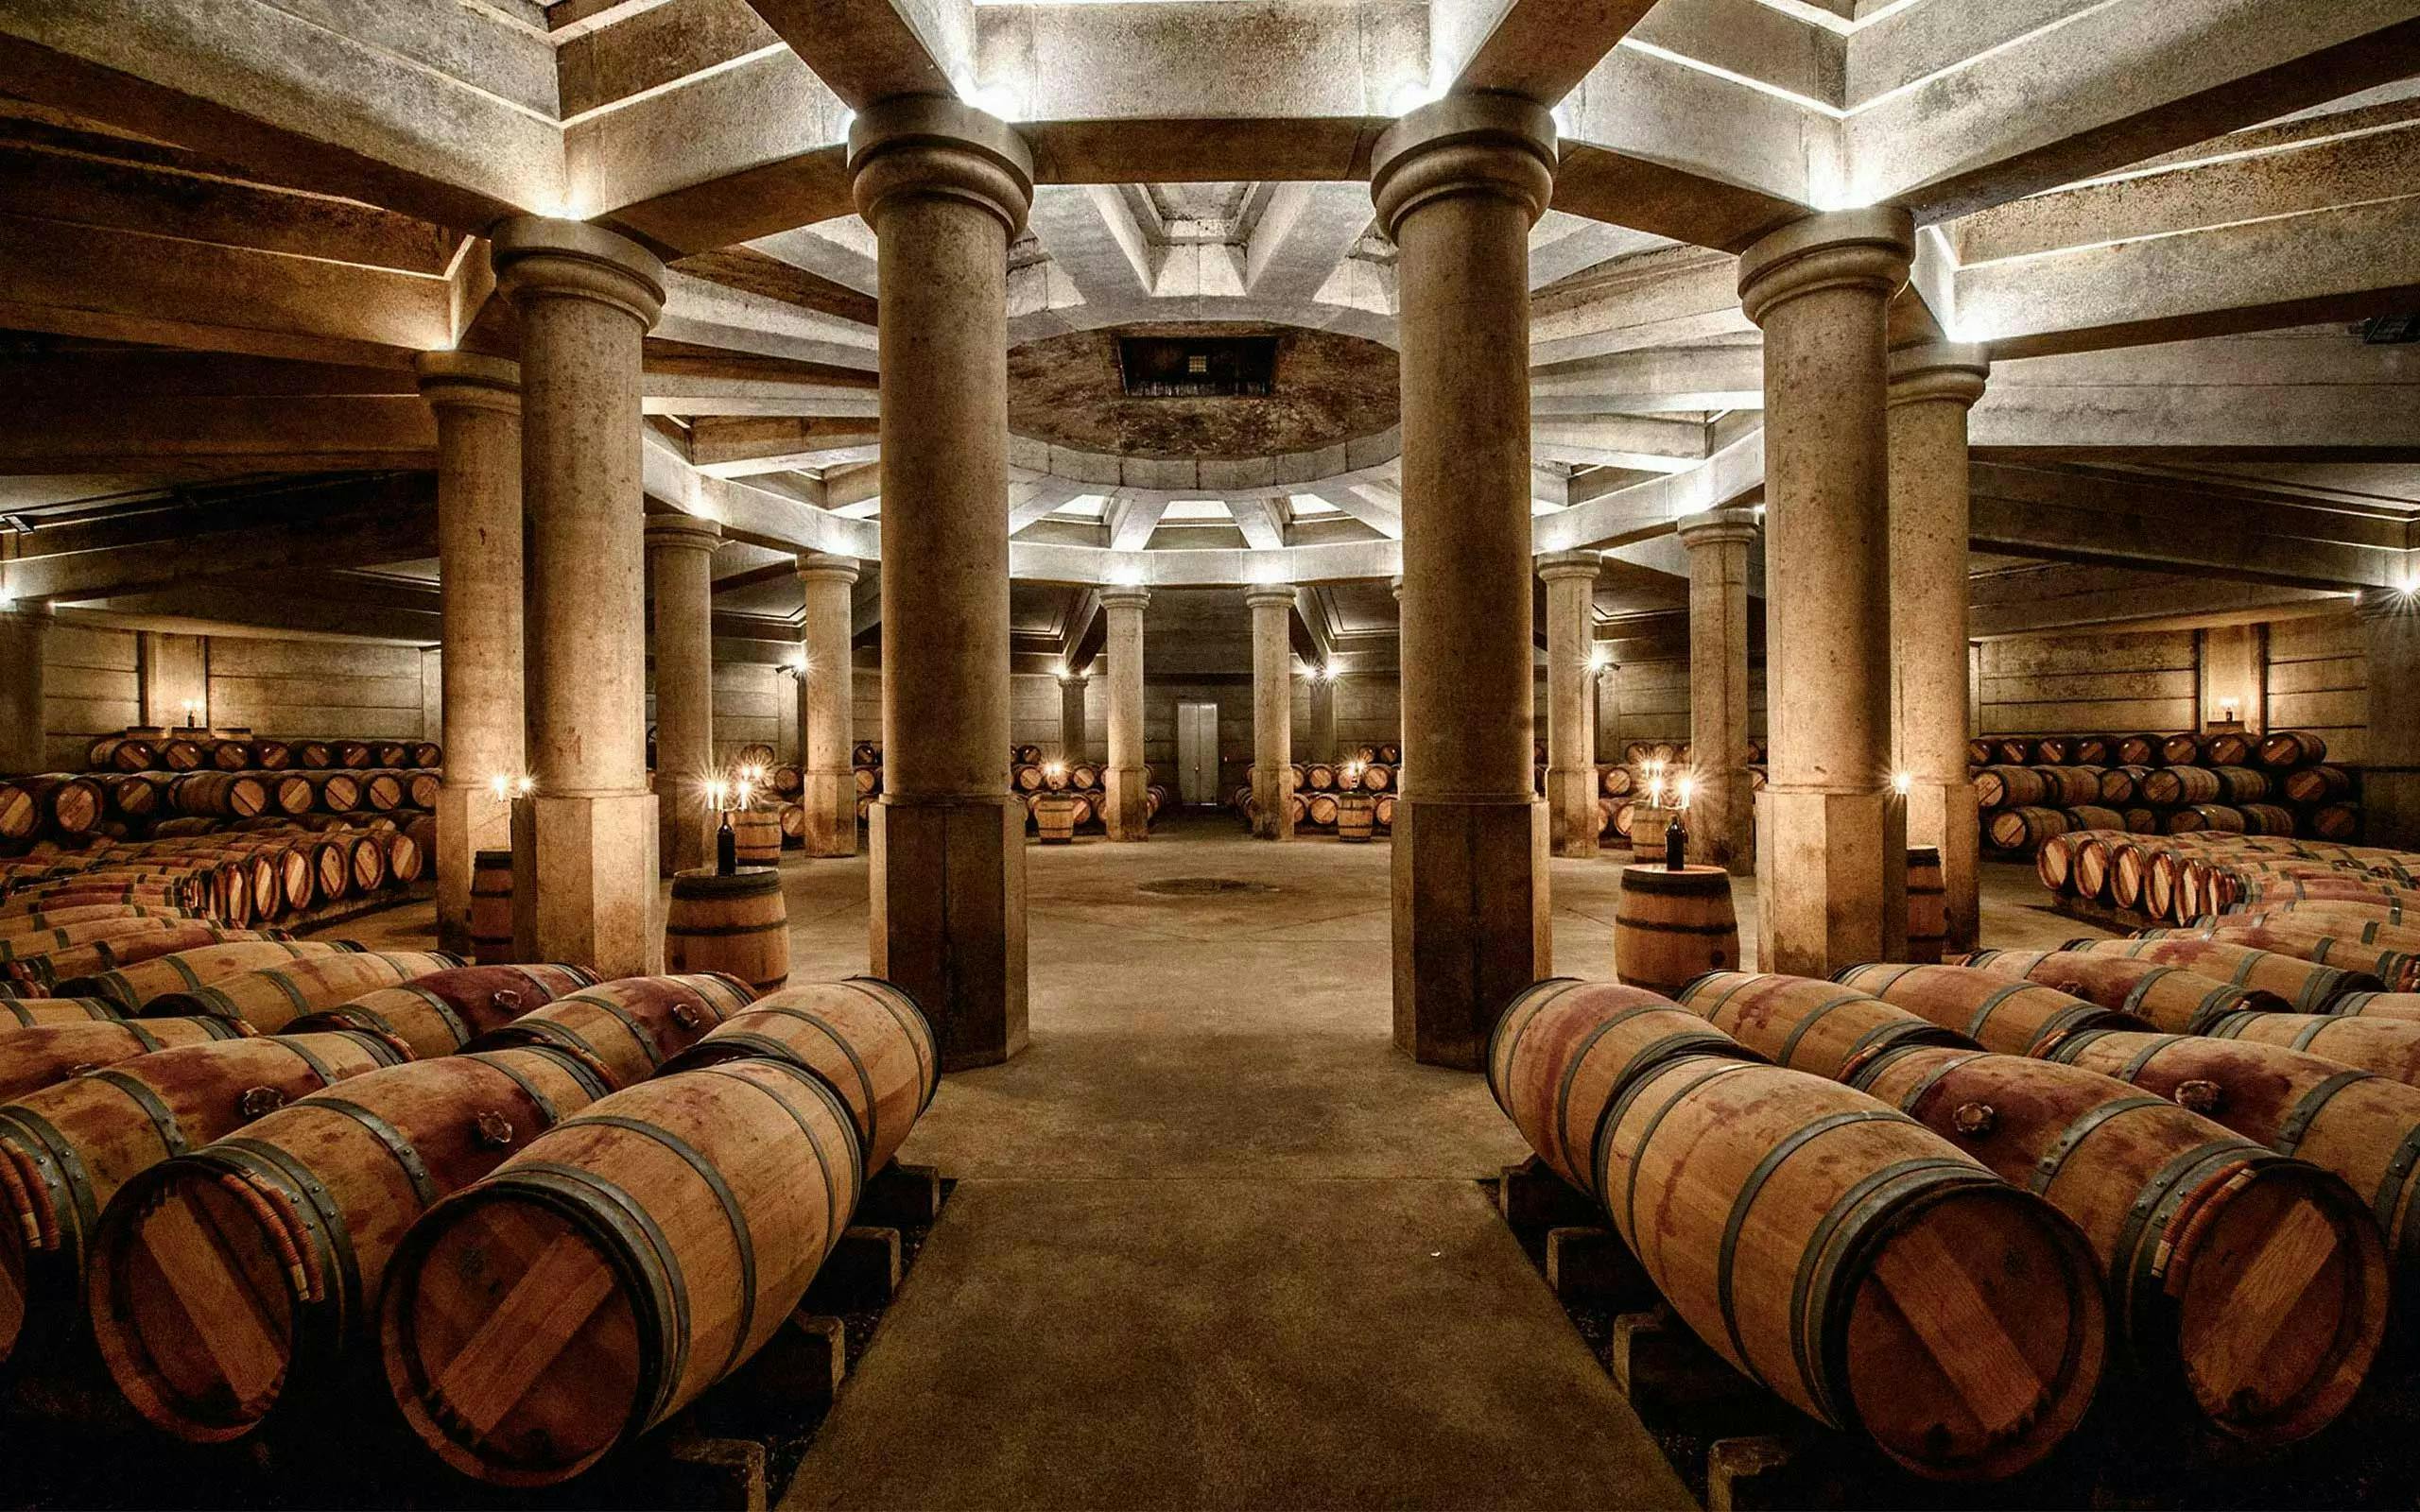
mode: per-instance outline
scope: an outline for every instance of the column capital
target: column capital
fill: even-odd
[[[954,198],[977,206],[998,217],[1011,241],[1022,232],[1032,198],[1034,167],[1031,150],[1018,133],[995,117],[952,98],[925,95],[902,95],[877,102],[857,114],[849,130],[847,163],[856,205],[879,232],[878,217],[885,204],[900,196]]]
[[[1256,608],[1281,606],[1290,609],[1298,603],[1296,591],[1292,585],[1266,585],[1250,589],[1245,595],[1247,605]]]
[[[643,532],[648,549],[694,549],[710,553],[722,543],[722,534],[719,524],[711,519],[677,513],[647,516]]]
[[[1075,689],[1087,687],[1091,674],[1088,669],[1084,671],[1070,671],[1058,674],[1056,680],[1063,689]]]
[[[660,315],[665,297],[666,269],[662,262],[634,241],[587,222],[551,217],[517,216],[500,223],[491,233],[491,253],[500,290],[518,306],[535,298],[582,297],[621,309],[650,329]]]
[[[1930,402],[1952,402],[1969,407],[1983,395],[1990,367],[1989,350],[1979,344],[1941,342],[1896,348],[1888,353],[1888,405]]]
[[[421,352],[414,360],[421,393],[433,408],[482,409],[517,415],[520,409],[521,381],[519,363],[508,359],[457,351]]]
[[[1760,533],[1761,524],[1753,508],[1724,507],[1705,510],[1684,517],[1678,526],[1677,533],[1683,544],[1692,550],[1724,543],[1740,542],[1752,543]]]
[[[838,581],[845,585],[854,585],[860,577],[859,566],[855,558],[827,553],[811,553],[799,556],[796,559],[796,575],[803,581]]]
[[[1399,575],[1389,579],[1389,590],[1392,597],[1400,604],[1405,591],[1405,579]]]
[[[1536,558],[1535,570],[1537,577],[1549,582],[1561,579],[1579,578],[1593,581],[1602,573],[1602,556],[1592,550],[1549,553]]]
[[[1138,584],[1112,584],[1098,590],[1098,599],[1104,608],[1130,608],[1140,610],[1148,604],[1151,594],[1149,588]]]
[[[1813,214],[1772,232],[1748,249],[1739,258],[1737,288],[1745,314],[1761,326],[1768,310],[1798,296],[1834,287],[1860,286],[1885,298],[1905,284],[1913,256],[1913,224],[1910,212],[1893,206]]]
[[[1372,154],[1372,191],[1380,225],[1392,237],[1404,215],[1440,197],[1474,193],[1494,195],[1521,204],[1532,224],[1542,215],[1551,196],[1558,138],[1549,110],[1536,102],[1512,94],[1478,93],[1447,95],[1407,113],[1380,135]]]
[[[2359,616],[2367,620],[2394,617],[2401,618],[2420,616],[2420,598],[2411,592],[2397,588],[2375,586],[2360,590],[2356,607]]]

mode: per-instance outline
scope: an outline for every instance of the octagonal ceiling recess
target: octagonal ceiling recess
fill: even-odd
[[[1392,349],[1361,337],[1267,323],[1236,322],[1149,322],[1069,333],[1026,343],[1009,352],[1010,429],[1017,435],[1083,451],[1150,459],[1244,459],[1314,451],[1389,431],[1397,421],[1399,360]],[[1132,337],[1271,336],[1277,344],[1272,392],[1265,397],[1151,397],[1129,395],[1121,383],[1118,340]]]

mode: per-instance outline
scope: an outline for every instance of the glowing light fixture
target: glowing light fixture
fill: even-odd
[[[1906,796],[1911,790],[1911,774],[1902,771],[1893,773],[1892,780],[1892,785],[1895,795]]]

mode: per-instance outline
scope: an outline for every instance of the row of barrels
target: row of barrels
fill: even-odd
[[[1496,1026],[1487,1073],[1497,1101],[1547,1166],[1597,1200],[1674,1311],[1743,1372],[1823,1423],[1865,1435],[1904,1466],[1940,1479],[1998,1479],[2038,1461],[2084,1418],[2112,1343],[2124,1353],[2132,1382],[2185,1402],[2223,1432],[2260,1445],[2308,1437],[2340,1415],[2377,1362],[2391,1300],[2418,1281],[2412,1148],[2420,1147],[2420,1057],[2355,1041],[2298,1043],[2310,1015],[2271,1011],[2261,990],[2125,951],[2143,941],[2101,941],[2074,953],[1979,953],[1972,964],[1853,967],[1834,981],[1717,971],[1664,997],[1634,988],[1556,979],[1517,997]],[[2345,1018],[2400,1040],[2420,1036],[2420,1022]]]
[[[908,994],[871,978],[797,988],[766,997],[718,973],[596,981],[577,966],[463,967],[441,955],[375,955],[329,948],[277,968],[221,975],[202,952],[189,964],[211,987],[149,996],[137,1013],[0,1030],[0,1203],[8,1289],[0,1348],[27,1375],[97,1360],[142,1418],[188,1441],[224,1441],[251,1432],[285,1401],[358,1389],[375,1358],[409,1426],[453,1469],[503,1485],[531,1486],[571,1478],[620,1441],[656,1425],[746,1360],[794,1307],[847,1220],[867,1177],[889,1160],[934,1092],[938,1065],[931,1030]],[[42,1040],[81,1033],[76,1068]]]
[[[141,734],[131,732],[96,739],[86,752],[87,769],[96,772],[265,771],[392,768],[436,768],[442,765],[442,747],[434,742],[388,740],[232,738],[200,733]]]
[[[2359,832],[2360,817],[2351,771],[2324,764],[2283,771],[2239,766],[1987,765],[1973,771],[1984,844],[1996,850],[2031,854],[2048,837],[2072,830],[2115,828],[2144,835],[2205,831],[2349,840]]]
[[[2402,896],[2420,877],[2420,855],[2378,848],[2211,830],[2152,837],[2104,828],[2068,833],[2048,839],[2035,854],[2036,877],[2054,896],[2100,904],[2163,923],[2188,923],[2233,912],[2268,913],[2289,908],[2356,916],[2386,927],[2400,926]]]
[[[434,810],[441,783],[441,772],[380,767],[367,770],[147,772],[117,775],[56,773],[0,779],[0,843],[23,843],[45,837],[66,839],[97,834],[118,838],[147,832],[163,821],[177,817],[238,819],[270,816],[384,814],[406,809]]]
[[[1985,736],[1968,742],[1969,764],[1975,765],[2253,765],[2282,771],[2325,762],[2325,739],[2309,731],[2283,730],[2258,736],[2240,730],[2113,735],[2071,734]]]
[[[1373,832],[1391,832],[1398,801],[1395,793],[1358,788],[1346,790],[1305,792],[1298,789],[1288,793],[1286,801],[1294,829],[1336,832],[1353,838],[1365,838]],[[1228,806],[1248,822],[1257,816],[1258,803],[1250,782],[1238,785],[1230,795]]]

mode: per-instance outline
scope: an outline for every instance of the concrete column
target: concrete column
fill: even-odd
[[[1247,593],[1253,629],[1253,837],[1285,841],[1294,834],[1289,804],[1291,747],[1291,662],[1290,617],[1296,601],[1292,587],[1263,587]]]
[[[1685,517],[1678,530],[1689,561],[1690,730],[1692,797],[1688,819],[1689,859],[1744,876],[1754,872],[1754,809],[1748,773],[1748,558],[1758,529],[1754,510],[1725,507]]]
[[[1104,589],[1100,595],[1106,620],[1106,658],[1108,679],[1106,805],[1104,823],[1111,840],[1139,841],[1149,839],[1148,786],[1144,752],[1144,649],[1143,612],[1149,598],[1148,589],[1122,585]]]
[[[1378,221],[1398,246],[1403,515],[1401,634],[1404,746],[1410,775],[1397,805],[1392,850],[1394,1044],[1422,1061],[1474,1070],[1481,1065],[1496,1014],[1515,991],[1550,973],[1547,809],[1532,794],[1533,674],[1529,384],[1528,232],[1550,198],[1557,145],[1547,109],[1511,94],[1451,95],[1405,114],[1374,146],[1372,185]]]
[[[1315,668],[1309,691],[1308,728],[1305,733],[1309,760],[1331,763],[1339,756],[1336,716],[1336,692],[1339,675],[1324,668]]]
[[[437,809],[436,908],[440,949],[467,952],[472,863],[476,850],[510,847],[510,803],[495,795],[493,779],[525,773],[523,472],[520,369],[510,361],[458,352],[433,352],[416,359],[421,391],[435,414],[439,446],[438,483],[442,655],[438,662],[445,773]]]
[[[1749,249],[1737,266],[1743,310],[1765,333],[1768,661],[1770,784],[1757,796],[1760,964],[1768,971],[1823,977],[1852,964],[1897,957],[1905,944],[1905,808],[1893,792],[1885,305],[1905,279],[1912,253],[1911,219],[1903,209],[1879,208],[1813,215],[1770,234]]]
[[[857,563],[847,558],[813,553],[799,558],[798,571],[804,594],[803,639],[804,665],[799,680],[805,853],[811,857],[846,857],[857,853],[858,830],[853,753],[854,741],[853,589],[858,578]]]
[[[53,614],[47,604],[18,605],[0,599],[0,774],[25,774],[46,770],[46,640]]]
[[[2420,848],[2420,699],[2406,695],[2420,682],[2420,598],[2396,589],[2375,588],[2362,591],[2358,608],[2367,633],[2367,744],[2360,773],[2364,843],[2405,850]]]
[[[1551,844],[1557,855],[1591,859],[1599,853],[1597,828],[1599,781],[1595,765],[1590,658],[1594,638],[1594,590],[1603,560],[1594,550],[1553,554],[1539,559],[1536,573],[1546,583],[1548,762],[1546,791]]]
[[[1061,730],[1059,756],[1063,762],[1071,765],[1084,761],[1087,685],[1090,679],[1086,674],[1062,674],[1058,679],[1062,694]]]
[[[676,514],[650,517],[644,525],[653,589],[653,636],[657,755],[655,785],[661,869],[665,875],[710,865],[714,858],[711,833],[718,819],[707,796],[706,783],[717,774],[713,731],[712,557],[722,539],[715,522]]]
[[[640,246],[583,222],[526,216],[503,222],[491,236],[499,290],[513,302],[522,330],[523,490],[527,537],[527,725],[534,794],[514,805],[514,941],[521,959],[582,963],[608,978],[657,971],[663,956],[654,920],[658,844],[655,797],[646,787],[645,655],[641,341],[662,308],[664,266]]]
[[[872,970],[913,992],[941,1031],[945,1070],[1002,1062],[1028,1043],[1024,809],[1007,791],[1011,735],[1007,485],[1006,253],[1031,203],[1032,159],[1024,142],[995,118],[949,99],[903,95],[870,106],[852,124],[848,152],[856,203],[877,234],[880,315],[884,742],[886,791],[871,824]]]
[[[1888,410],[1890,516],[1889,564],[1895,770],[1907,776],[1906,842],[1939,849],[1946,895],[1946,950],[1963,953],[1979,948],[1979,806],[1967,770],[1968,549],[1970,535],[1967,412],[1983,392],[1990,358],[1979,345],[1938,344],[1903,349],[1890,353]]]

